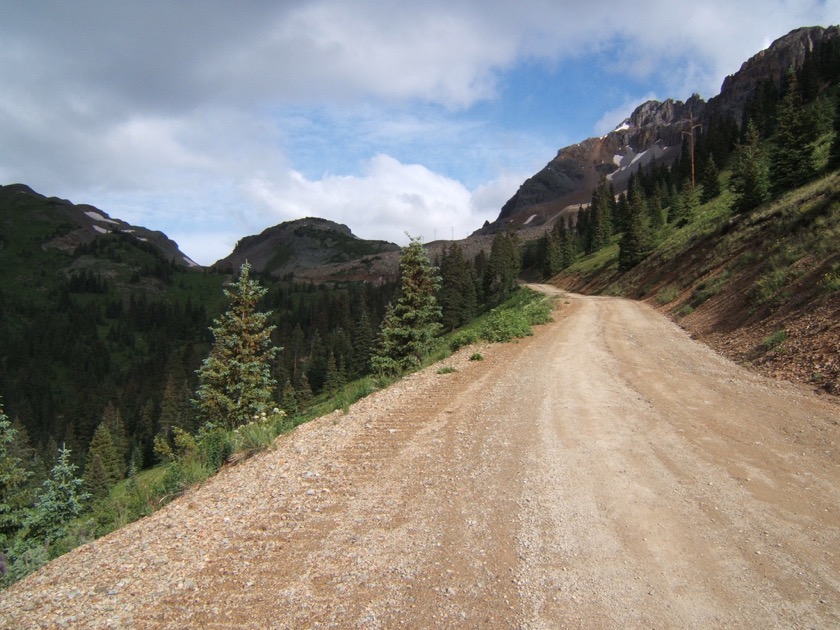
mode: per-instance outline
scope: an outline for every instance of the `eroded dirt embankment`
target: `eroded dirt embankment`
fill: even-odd
[[[472,347],[445,361],[458,371],[439,375],[435,366],[338,413],[312,422],[279,440],[276,449],[231,468],[158,513],[65,556],[0,595],[0,626],[157,627],[179,628],[422,627],[552,628],[563,627],[837,627],[840,623],[840,472],[838,453],[840,406],[797,387],[759,377],[720,357],[642,303],[572,296],[559,302],[556,320],[522,342],[480,348],[484,361],[469,361]]]

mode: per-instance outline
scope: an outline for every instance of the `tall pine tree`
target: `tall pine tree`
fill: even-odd
[[[803,107],[802,94],[795,74],[790,74],[788,87],[779,109],[775,142],[770,158],[770,178],[773,194],[777,196],[786,191],[805,184],[815,173],[813,154],[817,132],[815,123]]]
[[[485,289],[485,298],[488,304],[492,306],[498,305],[506,299],[517,286],[517,278],[521,269],[521,256],[519,246],[519,240],[515,232],[511,229],[506,232],[497,233],[493,240],[484,283]]]
[[[17,430],[13,427],[0,404],[0,551],[5,547],[5,543],[23,523],[27,501],[27,496],[25,492],[25,483],[31,474],[25,467],[21,458],[15,456],[13,447],[17,437]]]
[[[85,504],[90,496],[84,489],[84,481],[75,475],[77,468],[71,461],[71,451],[62,445],[58,454],[58,460],[51,472],[50,478],[44,482],[43,489],[27,522],[30,535],[43,540],[48,543],[58,540],[65,536],[67,524],[82,513]]]
[[[736,213],[745,213],[757,207],[766,201],[769,195],[769,182],[766,163],[761,147],[758,129],[750,120],[747,125],[744,141],[737,144],[733,158],[732,176],[730,180],[730,187],[734,194],[733,209]]]
[[[441,311],[436,297],[440,284],[440,279],[419,239],[411,237],[409,245],[403,248],[399,266],[400,288],[395,302],[389,303],[379,334],[377,347],[371,362],[374,372],[395,375],[420,366],[422,359],[431,351],[435,338],[440,330]]]
[[[623,272],[629,270],[643,260],[649,252],[650,234],[647,210],[643,192],[639,184],[635,183],[628,196],[628,209],[627,226],[619,242],[619,253],[618,260],[619,270]]]
[[[713,155],[709,155],[701,177],[702,193],[699,201],[704,204],[710,201],[720,195],[721,191],[719,172]]]
[[[475,315],[477,304],[474,279],[471,266],[466,264],[461,247],[456,242],[449,247],[444,249],[441,260],[441,286],[438,300],[442,311],[441,323],[445,329],[452,330],[469,322]]]
[[[115,447],[107,424],[104,420],[97,427],[87,453],[83,478],[85,482],[86,489],[93,497],[98,499],[107,495],[112,487],[122,476],[121,464],[117,456]]]
[[[258,303],[267,291],[250,274],[250,265],[246,262],[241,268],[238,280],[223,291],[230,300],[228,310],[215,320],[211,330],[214,336],[214,345],[198,372],[200,384],[196,394],[196,403],[204,422],[233,428],[247,423],[255,416],[273,406],[273,395],[276,383],[271,374],[271,362],[280,348],[274,347],[270,335],[274,327],[267,324],[269,313],[256,311]]]

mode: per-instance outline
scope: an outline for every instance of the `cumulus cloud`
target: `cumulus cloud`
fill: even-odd
[[[286,0],[280,3],[160,2],[43,1],[0,4],[0,177],[32,185],[38,191],[98,205],[115,216],[184,238],[187,253],[206,262],[210,255],[194,252],[192,243],[218,247],[284,219],[315,215],[347,223],[359,236],[399,240],[405,230],[428,239],[454,232],[464,236],[492,217],[525,177],[549,160],[557,149],[547,138],[569,138],[572,143],[613,128],[650,94],[685,99],[694,91],[713,97],[723,79],[760,48],[796,26],[840,22],[840,0],[710,0],[700,3],[675,3],[662,0],[579,2],[482,0],[389,4],[378,0]],[[552,131],[535,131],[521,120],[520,95],[506,92],[507,79],[525,66],[550,70],[572,62],[593,68],[611,84],[586,86],[611,95],[595,104],[570,100],[546,103],[544,110],[558,113]],[[578,128],[564,127],[564,113],[574,108],[577,114]]]
[[[474,231],[487,216],[487,210],[473,207],[471,193],[462,183],[433,172],[420,164],[404,164],[386,154],[378,154],[369,160],[361,176],[330,175],[312,181],[294,170],[275,180],[264,174],[250,178],[244,190],[261,208],[261,216],[271,224],[308,216],[322,216],[347,225],[360,237],[402,243],[407,241],[406,233],[429,241],[438,238],[449,238],[453,231],[459,239]]]

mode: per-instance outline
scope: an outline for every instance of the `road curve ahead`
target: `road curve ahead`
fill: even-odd
[[[762,378],[713,353],[646,305],[621,299],[560,296],[554,321],[519,343],[465,349],[445,362],[453,371],[434,366],[333,415],[311,422],[278,441],[277,448],[231,468],[156,514],[64,557],[0,595],[0,628],[72,620],[77,627],[338,628],[823,628],[840,627],[840,406],[799,387]]]

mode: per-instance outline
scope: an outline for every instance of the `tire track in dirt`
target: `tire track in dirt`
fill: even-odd
[[[0,627],[415,628],[837,627],[840,623],[840,482],[838,406],[793,386],[760,378],[717,356],[647,306],[623,300],[570,296],[559,301],[555,322],[538,328],[535,336],[516,343],[463,350],[445,362],[458,371],[439,375],[436,365],[338,412],[299,427],[272,450],[228,469],[152,516],[59,559],[0,595]],[[478,350],[486,360],[468,360]]]

